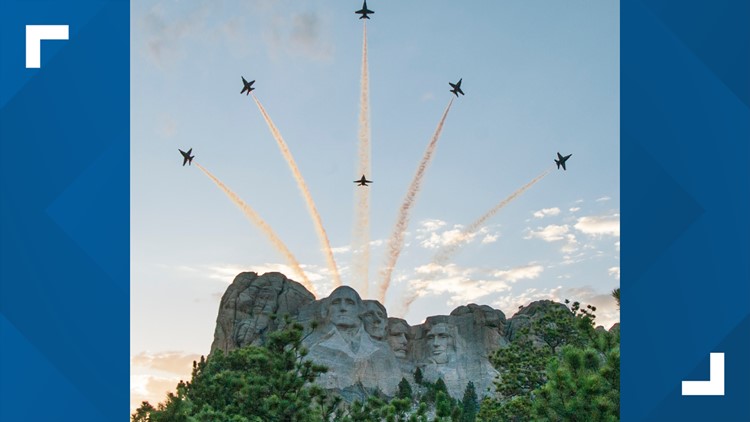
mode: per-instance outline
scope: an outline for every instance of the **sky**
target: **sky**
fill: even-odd
[[[509,319],[521,306],[538,299],[575,300],[598,307],[597,322],[609,328],[620,316],[610,292],[619,287],[619,2],[537,0],[488,2],[472,7],[447,1],[388,2],[373,0],[367,6],[376,12],[367,23],[371,142],[370,230],[369,295],[373,299],[395,222],[418,165],[452,96],[448,83],[462,78],[465,96],[454,99],[412,207],[402,249],[384,302],[391,316],[403,317],[412,325],[467,303],[487,304],[503,311]],[[281,254],[196,165],[183,167],[178,149],[193,149],[195,160],[221,180],[261,216],[295,256],[322,298],[333,289],[332,277],[307,207],[291,172],[252,96],[240,95],[242,77],[256,81],[253,92],[282,134],[317,207],[343,283],[361,290],[362,278],[352,266],[355,199],[358,158],[363,22],[352,12],[362,7],[359,1],[131,1],[131,408],[146,399],[156,402],[181,379],[188,379],[192,361],[209,352],[221,296],[238,272],[279,271],[296,278]],[[552,170],[481,225],[473,236],[460,235],[464,229],[542,173],[553,168],[557,151],[572,155],[565,170]],[[464,240],[446,262],[435,263],[435,253]],[[417,295],[405,314],[404,299]]]

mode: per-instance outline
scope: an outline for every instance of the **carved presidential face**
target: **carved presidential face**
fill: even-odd
[[[409,328],[403,321],[395,321],[389,325],[388,342],[396,357],[401,358],[406,358],[408,349],[408,340]]]
[[[383,340],[385,336],[387,317],[386,309],[378,302],[373,300],[364,300],[365,311],[362,317],[365,325],[365,329],[370,336],[378,340]]]
[[[329,297],[328,317],[333,325],[344,328],[357,327],[361,325],[360,315],[362,311],[362,302],[357,292],[351,288],[346,286],[342,286],[334,290]]]
[[[427,339],[428,350],[433,361],[438,364],[447,363],[449,359],[449,355],[448,353],[449,347],[452,343],[452,336],[447,325],[443,323],[440,323],[433,326],[428,333],[426,337]]]

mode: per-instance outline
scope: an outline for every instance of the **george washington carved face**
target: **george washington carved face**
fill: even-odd
[[[329,297],[327,303],[327,310],[326,315],[330,322],[338,328],[353,328],[361,326],[360,315],[364,308],[359,294],[353,289],[347,286],[341,286],[334,290]]]

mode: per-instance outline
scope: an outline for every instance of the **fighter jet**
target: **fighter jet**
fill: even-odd
[[[187,164],[191,165],[193,157],[195,156],[191,156],[192,148],[186,152],[182,151],[183,150],[178,149],[181,154],[182,154],[184,160],[183,161],[183,167],[186,163]]]
[[[246,92],[247,90],[247,94],[245,95],[249,95],[250,92],[256,88],[254,88],[251,86],[254,84],[255,80],[249,82],[248,83],[244,77],[242,77],[242,81],[244,85],[243,90],[242,88],[241,94]]]
[[[365,178],[365,175],[362,175],[361,179],[353,181],[355,182],[353,183],[357,183],[358,186],[368,186],[367,183],[373,183],[373,181],[370,181]]]
[[[372,13],[373,15],[374,11],[367,9],[366,0],[365,0],[363,4],[363,8],[361,10],[355,11],[355,14],[359,14],[363,15],[358,19],[369,19],[371,18],[367,15]]]
[[[459,83],[454,84],[449,82],[449,85],[453,88],[449,91],[453,93],[457,96],[456,97],[460,96],[457,94],[465,95],[463,91],[461,89],[462,78],[457,82]]]
[[[559,152],[557,153],[558,159],[554,160],[557,165],[558,170],[562,165],[563,170],[566,170],[565,162],[572,156],[572,154],[566,155],[568,156],[562,156]]]

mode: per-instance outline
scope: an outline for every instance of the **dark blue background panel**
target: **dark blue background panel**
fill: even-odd
[[[622,315],[622,376],[621,415],[623,421],[750,421],[750,364],[750,219],[750,111],[748,107],[750,72],[750,11],[748,1],[637,1],[621,3],[621,75]],[[709,380],[709,353],[725,352],[725,396],[695,397],[681,395],[682,380]]]
[[[129,408],[129,3],[124,1],[3,2],[0,17],[2,41],[0,108],[0,172],[2,241],[0,296],[0,421],[94,421],[127,420]],[[25,25],[69,25],[69,41],[42,41],[40,69],[25,69]]]

